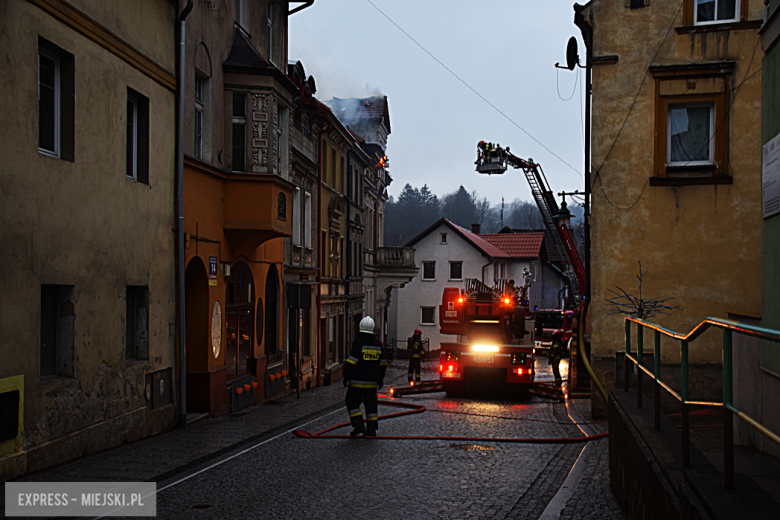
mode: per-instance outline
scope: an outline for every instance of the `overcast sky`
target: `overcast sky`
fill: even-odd
[[[502,176],[481,176],[475,172],[476,144],[480,139],[511,147],[512,154],[540,162],[554,192],[582,190],[583,154],[582,70],[575,90],[576,72],[554,69],[554,62],[565,63],[565,47],[570,36],[577,36],[583,64],[584,49],[579,31],[573,23],[573,0],[316,0],[314,5],[289,18],[289,59],[301,61],[307,74],[315,76],[318,98],[324,102],[334,97],[365,97],[381,94],[388,96],[392,131],[387,150],[393,182],[388,192],[396,197],[407,182],[418,188],[426,183],[439,196],[457,189],[462,183],[468,191],[475,190],[494,204],[518,198],[531,201],[530,192],[521,170],[510,170]],[[576,172],[545,149],[470,90],[381,14],[372,3],[471,87],[541,143],[575,168]]]

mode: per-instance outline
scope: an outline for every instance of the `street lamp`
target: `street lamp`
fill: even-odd
[[[558,226],[564,226],[568,228],[570,224],[572,216],[571,212],[568,210],[567,205],[565,201],[563,201],[557,214],[553,216],[553,218]]]

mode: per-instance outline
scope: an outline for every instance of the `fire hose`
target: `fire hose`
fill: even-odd
[[[457,441],[472,441],[510,443],[558,444],[584,442],[603,438],[607,436],[608,432],[592,435],[587,435],[579,437],[549,438],[503,438],[456,436],[423,436],[419,435],[405,436],[391,436],[353,437],[349,435],[329,434],[329,432],[352,425],[350,422],[344,422],[315,433],[311,433],[304,430],[294,430],[293,434],[300,438],[315,439],[368,439],[391,440],[434,440]],[[456,413],[466,415],[475,415],[505,419],[526,420],[541,422],[547,422],[577,426],[581,424],[594,424],[592,423],[562,423],[558,421],[545,421],[537,419],[533,419],[499,416],[493,416],[485,414],[475,414],[467,412],[455,412],[435,410],[427,410],[426,406],[409,403],[381,400],[379,404],[392,407],[405,408],[409,410],[379,416],[378,420],[382,420],[430,411],[446,413]]]

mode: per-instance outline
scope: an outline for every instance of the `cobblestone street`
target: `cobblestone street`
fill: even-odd
[[[490,438],[553,438],[580,437],[584,434],[568,415],[589,424],[581,426],[586,434],[606,432],[606,423],[589,422],[589,402],[573,400],[566,404],[536,398],[526,401],[502,401],[483,398],[449,398],[443,393],[406,396],[395,401],[426,405],[426,412],[380,421],[379,436],[459,436],[485,438],[479,441],[407,440],[302,439],[290,433],[296,427],[315,433],[347,420],[340,383],[301,394],[301,399],[290,396],[273,405],[261,405],[228,417],[203,420],[175,431],[28,475],[22,481],[151,480],[158,482],[157,517],[166,519],[217,518],[255,518],[304,519],[359,518],[392,519],[400,518],[623,519],[609,488],[606,439],[593,441],[585,451],[583,442],[567,444],[527,444],[490,442]],[[388,370],[388,385],[405,383],[405,363],[397,360]],[[561,493],[561,486],[569,473],[578,474],[568,493]],[[537,361],[540,380],[547,378],[546,358]],[[435,367],[429,362],[424,368],[424,379],[435,378]],[[397,408],[380,407],[380,415],[398,412]],[[345,434],[350,430],[345,427],[332,433]],[[578,472],[571,471],[576,461],[581,466]]]

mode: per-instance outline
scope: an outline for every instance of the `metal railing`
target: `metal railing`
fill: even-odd
[[[398,360],[411,358],[411,351],[408,347],[408,338],[404,339],[392,339],[388,341],[387,348],[388,354],[391,360],[394,359]],[[430,338],[422,339],[422,345],[425,352],[424,360],[430,360]]]
[[[380,247],[377,251],[376,260],[376,265],[384,267],[415,267],[414,258],[414,248],[410,247]]]
[[[737,416],[775,442],[780,445],[780,436],[743,412],[733,407],[733,365],[732,342],[734,332],[744,335],[780,343],[780,331],[762,328],[738,322],[710,317],[706,319],[686,335],[680,334],[637,318],[626,316],[625,321],[626,346],[624,372],[624,391],[628,392],[630,388],[630,361],[636,365],[637,408],[643,408],[642,378],[644,372],[654,380],[654,428],[660,431],[661,399],[661,388],[665,389],[680,402],[682,423],[682,450],[683,466],[690,466],[689,406],[710,406],[723,408],[724,464],[725,488],[734,489],[734,464],[733,415]],[[711,327],[723,329],[722,353],[723,357],[723,402],[710,402],[689,400],[688,345]],[[681,365],[681,390],[679,394],[661,380],[661,335],[680,341]],[[654,331],[654,364],[652,372],[643,366],[645,327]],[[631,353],[631,321],[637,324],[637,347],[636,358]]]

